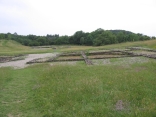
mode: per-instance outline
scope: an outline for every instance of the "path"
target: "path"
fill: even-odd
[[[4,63],[0,63],[0,67],[12,67],[16,69],[23,68],[29,66],[27,63],[26,65],[26,63],[35,59],[41,58],[52,57],[56,56],[58,54],[56,53],[47,53],[43,54],[30,54],[27,56],[26,57],[24,60],[12,61]]]

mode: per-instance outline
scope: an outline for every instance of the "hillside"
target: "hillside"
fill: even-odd
[[[6,51],[4,52],[11,51],[20,51],[24,50],[29,49],[29,47],[21,45],[21,44],[15,41],[11,40],[0,40],[0,51],[4,51],[2,52]]]
[[[11,40],[0,40],[0,55],[14,55],[23,54],[40,53],[50,53],[55,51],[56,53],[56,51],[65,52],[85,50],[93,50],[110,49],[119,48],[117,49],[121,48],[134,47],[138,46],[147,48],[156,49],[156,41],[155,39],[153,40],[141,41],[133,42],[129,42],[114,44],[107,45],[101,46],[82,46],[78,45],[80,46],[73,45],[75,46],[71,45],[63,45],[55,46],[57,45],[52,45],[47,48],[47,46],[41,46],[34,48],[34,49],[28,46],[21,45],[21,44],[15,41]],[[56,49],[53,49],[54,48]]]
[[[30,48],[31,47],[24,46],[17,42],[12,40],[0,40],[0,54],[6,53],[4,54],[8,53],[12,53],[13,51],[13,53],[18,51],[19,52],[26,51],[24,50],[29,50]]]

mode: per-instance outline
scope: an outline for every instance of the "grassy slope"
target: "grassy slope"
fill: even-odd
[[[14,41],[10,40],[0,40],[0,55],[13,55],[22,54],[39,53],[48,53],[56,51],[57,52],[67,52],[74,51],[87,50],[91,50],[106,49],[123,48],[127,47],[136,46],[146,47],[149,48],[156,49],[156,40],[141,41],[135,42],[131,42],[116,44],[109,45],[103,46],[94,47],[92,46],[69,46],[71,47],[65,46],[53,46],[57,48],[58,49],[54,50],[50,48],[44,49],[45,50],[32,49],[29,47],[24,46]]]
[[[52,52],[52,50],[51,49],[39,50],[33,49],[27,46],[24,46],[17,42],[12,40],[0,40],[0,55],[15,55],[22,54],[37,53],[43,53]]]
[[[18,51],[22,51],[30,49],[30,48],[22,45],[12,40],[0,40],[0,52],[6,53],[11,51],[12,52]]]

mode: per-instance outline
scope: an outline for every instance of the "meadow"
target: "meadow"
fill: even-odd
[[[131,57],[123,58],[117,58],[107,59],[104,61],[109,61],[109,64],[101,64],[104,60],[97,60],[93,61],[97,64],[90,66],[86,65],[84,61],[79,61],[74,64],[44,63],[32,65],[28,67],[21,69],[15,69],[8,67],[4,67],[0,68],[0,117],[148,117],[152,117],[156,116],[156,60],[148,58],[143,57],[129,58]],[[0,55],[14,55],[18,54],[58,52],[67,52],[84,50],[88,51],[93,50],[110,49],[130,47],[136,46],[145,47],[156,49],[156,40],[128,43],[117,44],[97,47],[85,46],[71,46],[67,45],[61,46],[54,46],[57,48],[55,50],[51,48],[41,50],[19,45],[15,42],[6,41],[2,40],[0,46]]]
[[[61,52],[66,52],[83,51],[81,50],[85,51],[94,50],[111,49],[120,49],[130,47],[145,47],[153,49],[156,49],[156,40],[140,41],[134,42],[130,42],[115,44],[103,46],[85,46],[69,45],[53,45],[49,48],[45,48],[41,46],[39,48],[35,49],[31,47],[25,46],[22,45],[12,40],[0,40],[0,56],[6,55],[8,56],[12,56],[22,54],[29,54],[40,53],[44,53]]]

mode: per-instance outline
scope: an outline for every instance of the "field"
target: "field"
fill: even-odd
[[[28,54],[32,53],[30,54],[35,53],[46,53],[51,52],[51,49],[46,48],[48,49],[33,49],[30,47],[24,46],[12,40],[0,40],[0,55],[3,56],[7,56],[5,55],[10,56],[11,56],[23,54]]]
[[[1,57],[3,55],[9,55],[14,56],[12,55],[26,54],[39,53],[43,53],[60,52],[67,52],[85,50],[85,51],[88,50],[88,51],[90,50],[94,50],[111,49],[115,49],[113,48],[117,49],[129,47],[135,47],[135,46],[151,48],[152,49],[156,49],[156,40],[142,41],[135,42],[131,42],[116,44],[109,45],[103,46],[94,47],[90,46],[82,46],[68,45],[54,46],[54,45],[48,48],[40,47],[36,48],[32,48],[24,46],[14,41],[10,40],[0,40],[0,53]]]
[[[24,68],[16,69],[9,67],[0,67],[0,117],[137,117],[156,117],[156,60],[149,55],[155,56],[156,51],[143,50],[125,50],[129,47],[133,47],[137,46],[144,48],[156,49],[156,40],[147,41],[130,43],[125,43],[113,45],[96,47],[86,46],[71,46],[67,45],[61,46],[55,46],[48,48],[44,48],[35,49],[23,46],[15,42],[1,40],[0,46],[0,56],[13,56],[21,54],[42,53],[57,53],[58,56],[55,56],[55,59],[48,57],[41,63],[31,64]],[[83,50],[87,59],[91,60],[92,65],[87,65],[81,55]],[[129,55],[132,51],[135,56]],[[68,60],[75,59],[75,61],[68,61]],[[81,61],[76,61],[78,59],[82,59]],[[126,51],[126,55],[122,55]]]

